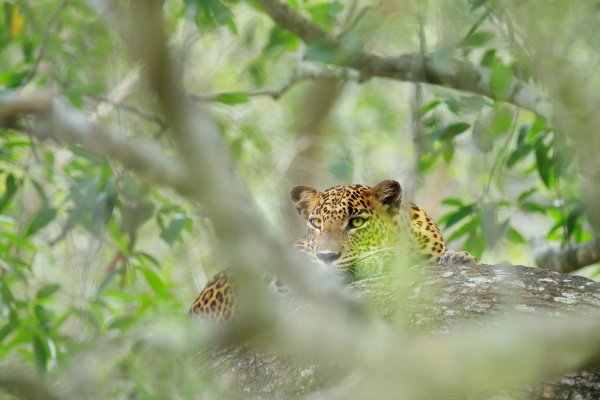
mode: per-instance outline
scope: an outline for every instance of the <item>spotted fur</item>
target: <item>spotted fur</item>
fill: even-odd
[[[298,212],[307,222],[307,233],[305,237],[296,242],[296,246],[318,264],[329,266],[348,273],[352,277],[368,263],[381,260],[391,253],[397,253],[399,245],[408,259],[421,259],[451,263],[469,263],[477,261],[467,253],[448,251],[442,235],[433,220],[418,206],[402,199],[402,189],[399,183],[393,180],[386,180],[372,187],[362,185],[336,186],[321,192],[309,186],[296,186],[290,192],[290,197]],[[235,313],[235,298],[230,273],[218,273],[204,288],[189,311],[216,320],[227,320]]]
[[[234,295],[235,286],[230,272],[219,272],[207,283],[194,302],[190,309],[190,313],[204,316],[211,320],[224,321],[231,319],[235,312],[236,308],[236,299]]]

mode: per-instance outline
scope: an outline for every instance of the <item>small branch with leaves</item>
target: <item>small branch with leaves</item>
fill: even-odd
[[[202,94],[194,93],[189,95],[190,99],[197,101],[214,101],[226,103],[238,103],[245,102],[248,98],[266,96],[277,100],[289,91],[292,87],[301,82],[311,80],[338,79],[344,81],[353,80],[357,81],[361,79],[361,75],[359,71],[351,68],[313,65],[309,64],[305,64],[295,68],[289,80],[277,87],[270,88],[256,89],[245,91],[239,91],[223,92]]]
[[[328,61],[335,65],[349,67],[359,70],[363,78],[382,77],[411,82],[433,84],[482,95],[511,103],[529,110],[550,120],[554,114],[552,105],[543,93],[533,86],[514,77],[501,87],[493,87],[491,71],[466,61],[449,58],[439,60],[432,56],[413,53],[392,57],[385,57],[357,49],[355,44],[344,41],[343,37],[338,38],[318,27],[287,4],[279,0],[257,0],[257,2],[273,20],[276,24],[296,35],[309,45],[317,45],[331,51],[332,55]]]

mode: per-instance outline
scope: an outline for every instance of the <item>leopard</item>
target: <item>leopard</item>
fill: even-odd
[[[392,254],[398,255],[399,248],[403,258],[410,262],[424,261],[445,264],[476,264],[476,259],[466,252],[449,250],[438,227],[431,217],[419,206],[402,198],[402,187],[397,180],[384,180],[372,187],[361,184],[333,186],[321,192],[310,186],[296,186],[290,190],[291,201],[299,214],[306,221],[307,233],[295,243],[296,247],[308,257],[314,264],[341,272],[351,280],[364,277],[360,272],[373,260],[377,266]],[[189,312],[212,320],[223,321],[229,320],[235,313],[235,282],[230,272],[221,272],[208,282],[193,303]]]

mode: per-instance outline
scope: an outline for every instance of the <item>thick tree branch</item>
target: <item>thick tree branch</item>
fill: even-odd
[[[560,374],[596,363],[600,354],[600,343],[595,332],[600,314],[600,284],[582,277],[559,274],[546,270],[516,266],[467,265],[463,266],[431,265],[402,271],[401,276],[383,274],[351,284],[352,290],[361,294],[376,313],[396,324],[402,320],[420,334],[407,336],[395,331],[395,338],[380,334],[359,340],[358,332],[352,330],[352,339],[340,333],[337,344],[326,343],[327,335],[316,325],[314,335],[302,340],[312,340],[313,353],[330,352],[327,347],[341,348],[345,355],[329,359],[325,356],[317,363],[294,363],[278,351],[228,349],[214,358],[213,367],[230,378],[234,373],[236,383],[245,390],[244,395],[261,398],[302,398],[309,392],[318,391],[316,398],[360,399],[365,398],[415,399],[424,398],[492,398],[489,390],[510,389],[502,399],[563,399],[576,397],[585,400],[598,399],[600,374],[594,371],[573,372],[561,378]],[[410,290],[403,297],[398,290],[399,280],[406,282]],[[286,332],[291,342],[302,339],[295,332]],[[349,363],[360,354],[359,364]],[[356,364],[357,369],[340,367]],[[331,360],[335,360],[337,367],[331,366]],[[476,396],[482,392],[489,396]]]
[[[535,262],[539,267],[558,272],[567,273],[572,272],[589,265],[596,263],[600,261],[600,240],[595,239],[588,242],[564,248],[559,248],[547,247],[538,252],[535,257]]]
[[[278,25],[298,36],[308,44],[321,43],[337,51],[341,56],[331,61],[340,65],[354,68],[360,71],[363,77],[383,77],[412,82],[433,84],[482,95],[511,103],[529,110],[550,120],[553,114],[552,105],[538,89],[525,82],[513,77],[505,91],[497,92],[492,89],[492,78],[490,70],[474,65],[468,62],[450,58],[439,60],[432,56],[423,56],[419,54],[405,54],[398,57],[386,57],[359,50],[319,28],[288,5],[278,0],[256,0]]]

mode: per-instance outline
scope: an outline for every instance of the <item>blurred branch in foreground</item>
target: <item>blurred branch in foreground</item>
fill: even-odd
[[[215,123],[203,109],[192,103],[181,86],[172,64],[166,44],[167,40],[160,7],[137,0],[128,7],[120,7],[114,2],[107,2],[101,10],[108,20],[121,34],[134,57],[143,61],[149,84],[160,101],[166,118],[170,125],[187,169],[194,178],[192,197],[200,202],[211,219],[218,239],[228,263],[244,283],[239,289],[240,303],[248,305],[248,309],[255,313],[246,322],[256,323],[261,317],[268,318],[268,302],[259,281],[260,274],[268,272],[281,278],[308,299],[330,305],[333,310],[346,310],[351,305],[350,298],[341,291],[337,285],[322,285],[323,276],[305,274],[303,266],[287,249],[283,241],[267,228],[257,213],[252,199],[234,169],[234,164]]]

